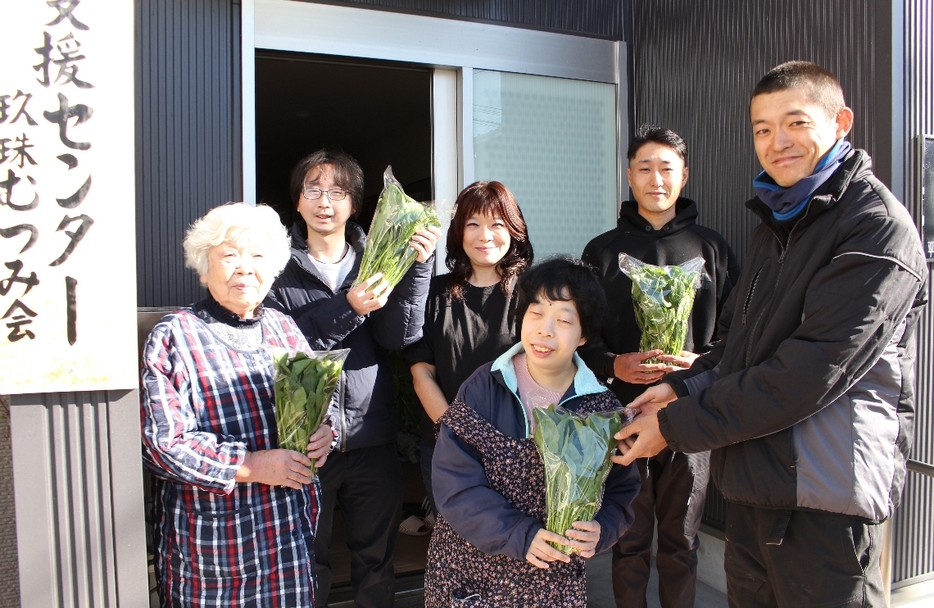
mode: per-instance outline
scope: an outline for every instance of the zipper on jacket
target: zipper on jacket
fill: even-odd
[[[340,393],[338,407],[341,429],[340,453],[346,452],[347,438],[347,424],[345,414],[345,396],[346,392],[345,381],[345,373],[342,371],[339,377],[340,385]]]
[[[800,220],[792,228],[789,232],[788,237],[785,244],[783,246],[777,235],[773,234],[778,241],[781,251],[778,260],[778,272],[772,289],[776,293],[783,273],[785,258],[793,242],[793,236],[798,225],[800,225]],[[755,340],[750,339],[746,348],[745,367],[749,367]],[[766,311],[762,310],[756,320],[756,322],[751,331],[749,336],[755,336],[758,325]],[[806,214],[800,219],[805,219]]]
[[[751,303],[760,275],[764,268],[762,265],[756,272],[751,282],[749,290],[745,299],[742,319],[741,324],[742,326],[746,326],[748,313]]]

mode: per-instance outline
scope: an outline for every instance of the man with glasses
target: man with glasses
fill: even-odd
[[[303,158],[291,172],[290,193],[301,219],[291,227],[292,257],[270,291],[265,304],[292,316],[314,350],[349,348],[339,392],[329,412],[329,423],[335,430],[335,449],[319,472],[322,494],[321,514],[315,541],[317,590],[315,606],[327,606],[331,583],[330,546],[334,509],[340,505],[347,545],[352,554],[351,579],[356,607],[383,607],[393,605],[393,551],[401,514],[404,477],[395,446],[394,376],[388,354],[418,340],[424,318],[424,308],[432,269],[430,262],[441,230],[419,230],[409,243],[418,252],[417,261],[394,289],[378,274],[354,286],[367,237],[362,227],[350,220],[359,212],[363,194],[363,173],[356,160],[341,151],[324,149]]]

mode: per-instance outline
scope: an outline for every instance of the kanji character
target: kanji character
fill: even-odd
[[[38,124],[26,111],[26,104],[32,99],[32,94],[24,93],[18,89],[16,95],[12,98],[15,100],[20,98],[24,98],[17,112],[13,117],[9,124],[13,124],[17,122],[20,117],[25,117],[28,125],[35,126]],[[7,101],[10,97],[9,95],[2,95],[0,98],[0,123],[5,122],[9,117],[9,110],[11,106]]]
[[[92,84],[77,78],[78,66],[73,63],[85,59],[85,56],[76,54],[80,52],[80,44],[70,32],[68,35],[58,41],[56,48],[62,57],[53,61],[60,69],[56,77],[57,84],[64,78],[63,84],[73,83],[76,87],[84,89],[95,87]]]
[[[29,330],[21,330],[22,326],[27,325],[32,323],[37,315],[17,298],[3,316],[0,318],[5,319],[9,318],[12,320],[5,325],[12,330],[7,337],[10,342],[16,342],[25,337],[31,339],[35,339],[35,334]],[[21,312],[18,314],[15,312],[18,308]]]
[[[50,0],[46,2],[48,6],[57,10],[59,14],[53,21],[46,25],[53,26],[59,24],[63,19],[67,19],[72,26],[79,30],[89,30],[88,26],[81,22],[72,14],[76,7],[80,4],[80,0]]]

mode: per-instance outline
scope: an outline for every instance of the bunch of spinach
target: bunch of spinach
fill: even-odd
[[[435,210],[429,205],[416,201],[405,194],[400,184],[394,177],[390,166],[384,171],[384,187],[380,195],[368,235],[357,278],[354,284],[358,284],[381,272],[391,287],[395,286],[415,261],[418,253],[409,246],[409,241],[418,230],[434,226],[440,228],[441,223]]]
[[[316,431],[322,422],[338,384],[344,361],[349,353],[349,349],[314,352],[311,356],[301,351],[292,356],[287,350],[272,352],[275,367],[274,386],[278,440],[278,447],[305,453],[310,436]]]
[[[574,521],[592,521],[602,501],[604,483],[612,465],[610,457],[617,445],[614,435],[623,427],[620,413],[613,411],[596,413],[584,416],[575,414],[553,404],[545,408],[534,408],[533,413],[535,428],[532,438],[544,462],[546,489],[546,529],[563,536],[573,526]],[[555,545],[561,552],[571,553],[573,549],[565,545]]]
[[[640,350],[645,351],[660,349],[666,354],[679,355],[684,349],[695,293],[704,265],[704,258],[696,257],[680,265],[658,266],[642,262],[622,252],[619,256],[619,269],[632,280],[632,295],[636,320],[642,332]]]

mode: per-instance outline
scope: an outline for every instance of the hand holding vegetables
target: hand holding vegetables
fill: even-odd
[[[659,410],[665,407],[677,398],[673,388],[669,384],[661,383],[649,388],[641,395],[628,404],[627,411],[637,414],[630,424],[615,434],[615,438],[619,441],[617,448],[619,453],[612,456],[612,462],[625,466],[633,462],[636,458],[654,456],[667,446],[667,442],[660,432],[657,414]]]
[[[430,225],[417,231],[409,242],[409,246],[417,252],[416,261],[422,263],[427,262],[431,257],[435,251],[436,245],[442,234],[440,226]]]
[[[313,476],[311,461],[304,455],[291,450],[279,449],[272,449],[246,453],[244,459],[236,473],[235,478],[238,483],[260,483],[272,486],[281,486],[299,489],[304,485],[311,483]]]
[[[594,520],[586,522],[574,522],[574,527],[566,531],[563,536],[549,531],[545,528],[540,529],[535,535],[526,555],[526,561],[539,568],[548,569],[548,562],[554,561],[569,562],[570,558],[568,554],[573,551],[578,553],[584,558],[590,558],[595,554],[601,531],[600,524]],[[556,548],[560,546],[569,547],[571,551],[565,552]]]
[[[552,405],[546,408],[537,408],[532,412],[535,423],[533,439],[542,457],[545,469],[547,518],[546,530],[584,543],[563,544],[563,539],[545,538],[556,544],[557,549],[565,553],[574,551],[590,553],[596,544],[589,546],[592,536],[591,522],[602,500],[604,482],[612,465],[610,457],[617,444],[614,436],[623,426],[619,412],[602,412],[582,417]],[[545,553],[532,556],[541,560]],[[576,534],[583,528],[584,535]]]
[[[314,468],[320,468],[325,464],[328,455],[330,451],[334,436],[331,427],[323,422],[311,436],[306,447],[306,455],[312,462]]]
[[[324,432],[319,430],[331,399],[338,384],[343,364],[349,349],[315,353],[314,357],[301,352],[291,356],[285,351],[273,354],[276,373],[274,382],[279,448],[303,452],[312,444],[321,439],[316,432]]]
[[[664,374],[675,369],[664,363],[649,363],[648,361],[656,360],[663,355],[663,350],[656,349],[647,352],[625,353],[617,355],[614,360],[614,376],[619,379],[631,384],[652,384],[663,378]]]
[[[429,258],[440,235],[441,224],[436,212],[430,206],[418,202],[406,195],[392,173],[390,166],[384,173],[384,188],[380,195],[368,235],[356,283],[360,284],[378,273],[382,273],[390,287],[394,287],[417,259],[423,262]]]
[[[387,303],[392,288],[387,281],[383,280],[383,273],[377,273],[365,281],[351,287],[346,294],[348,303],[357,315],[364,316],[381,308]]]

